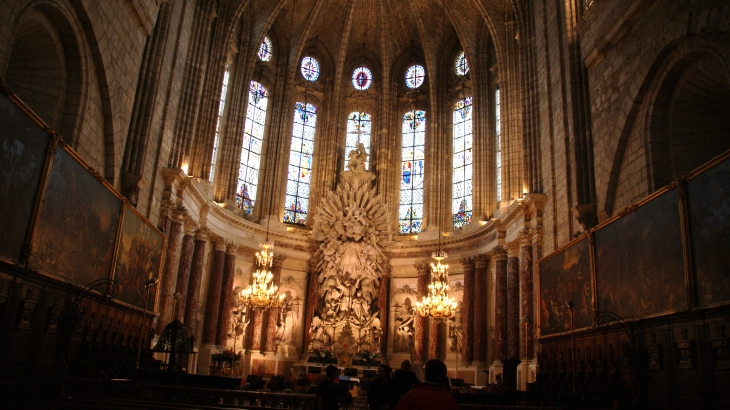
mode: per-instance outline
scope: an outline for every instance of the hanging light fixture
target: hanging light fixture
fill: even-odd
[[[441,191],[439,191],[438,226],[438,250],[432,254],[432,258],[437,262],[430,265],[431,271],[431,282],[428,287],[428,294],[422,298],[421,302],[416,302],[416,312],[422,316],[432,318],[437,322],[454,317],[458,304],[453,298],[449,296],[448,273],[448,265],[440,263],[449,255],[441,250],[441,216],[442,200]],[[444,46],[445,36],[445,24],[442,20],[442,47]],[[442,13],[444,21],[446,13]],[[442,0],[442,8],[445,6]]]
[[[239,298],[241,303],[250,308],[259,309],[278,308],[283,295],[278,294],[278,286],[273,284],[273,275],[270,270],[273,265],[273,253],[268,250],[273,247],[268,238],[268,226],[267,228],[267,237],[264,243],[260,244],[262,251],[256,253],[256,259],[258,268],[253,275],[253,283],[241,291]]]

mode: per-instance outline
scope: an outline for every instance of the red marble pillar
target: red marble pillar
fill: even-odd
[[[438,358],[439,352],[439,328],[440,324],[432,318],[429,321],[429,341],[428,360]]]
[[[197,339],[197,334],[200,321],[200,291],[204,269],[205,253],[208,235],[208,230],[204,228],[198,230],[195,235],[195,240],[192,260],[191,265],[191,270],[185,307],[184,322],[188,329],[190,335]]]
[[[460,261],[463,267],[464,283],[463,282],[464,290],[461,309],[462,327],[462,362],[467,364],[472,362],[474,357],[473,345],[474,325],[474,290],[475,282],[474,278],[475,270],[475,263],[474,258],[467,258]]]
[[[177,304],[175,317],[180,321],[184,323],[185,313],[187,304],[189,285],[195,241],[194,235],[198,225],[193,220],[188,218],[185,222],[184,228],[185,232],[185,236],[183,237],[180,255],[180,262],[177,279],[176,292],[180,294]]]
[[[205,316],[202,340],[203,344],[213,345],[216,341],[216,337],[219,313],[222,285],[223,272],[225,263],[225,259],[226,241],[222,238],[213,238],[214,247],[213,256],[213,262],[208,283],[208,287]]]
[[[383,274],[380,280],[378,292],[378,299],[377,303],[382,333],[380,336],[380,350],[383,355],[387,351],[388,329],[389,329],[387,324],[389,316],[390,284],[390,267]]]
[[[222,284],[218,318],[216,336],[216,345],[220,347],[225,347],[227,343],[229,326],[231,319],[231,308],[234,303],[233,282],[235,273],[236,257],[236,253],[239,245],[233,242],[229,242],[226,247],[226,251],[222,279]]]
[[[304,351],[308,351],[313,335],[310,332],[312,320],[319,304],[319,295],[318,272],[316,267],[316,263],[312,260],[310,260],[308,265],[309,265],[307,296],[306,302],[304,327],[305,333],[305,342],[303,348]]]
[[[260,352],[261,350],[262,331],[263,315],[263,311],[259,309],[253,309],[253,312],[251,322],[251,326],[252,328],[250,338],[248,344],[250,350],[256,352]]]
[[[505,248],[501,246],[496,246],[493,251],[493,256],[495,260],[495,321],[494,325],[495,329],[494,334],[495,341],[494,345],[495,353],[495,359],[501,361],[507,359],[506,352],[507,340],[506,336],[507,328],[507,253]]]
[[[417,313],[414,320],[415,324],[415,330],[413,359],[416,363],[420,363],[424,362],[426,358],[425,343],[425,318]],[[415,265],[418,273],[417,286],[418,300],[427,295],[428,291],[429,278],[430,274],[429,264],[423,263]]]
[[[531,229],[532,237],[532,250],[533,254],[532,261],[532,266],[533,278],[534,278],[538,271],[537,266],[537,261],[543,257],[542,229],[541,225]],[[539,311],[535,311],[538,309],[537,300],[534,295],[535,290],[534,286],[535,284],[533,279],[533,306],[535,310],[533,310],[532,330],[531,334],[532,338],[532,342],[531,346],[532,352],[532,356],[536,357],[539,352],[539,344],[537,340],[539,330],[536,321],[536,317]]]
[[[276,337],[276,331],[279,308],[269,309],[268,308],[266,320],[265,343],[265,352],[275,352],[277,344]],[[279,255],[275,255],[272,268],[272,285],[279,286],[281,282],[281,272],[283,261],[285,260],[285,256]]]
[[[476,257],[475,266],[474,299],[474,355],[473,359],[475,363],[486,364],[487,334],[487,286],[488,264],[489,260],[486,255],[480,255]]]
[[[507,265],[507,359],[519,359],[520,341],[520,320],[519,316],[520,304],[519,296],[520,292],[519,283],[519,260],[518,256],[519,248],[518,244],[510,244],[508,251],[509,251]]]
[[[182,238],[182,225],[186,211],[182,206],[174,207],[168,212],[169,226],[165,266],[160,283],[160,290],[159,315],[156,330],[157,334],[161,334],[165,327],[173,318],[173,296],[176,291],[177,275],[180,256],[180,249]]]
[[[532,359],[534,350],[532,345],[534,340],[533,335],[534,326],[533,285],[533,260],[532,237],[530,230],[525,230],[520,235],[520,263],[522,295],[522,318],[527,321],[527,332],[523,336],[522,342],[521,346],[527,346],[527,352],[522,352]],[[523,332],[525,331],[525,326],[523,323],[520,327]]]

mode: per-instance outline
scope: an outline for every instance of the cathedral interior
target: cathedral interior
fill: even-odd
[[[137,0],[0,0],[0,385],[0,393],[32,408],[35,392],[130,378],[142,369],[185,374],[191,387],[210,387],[213,380],[288,381],[303,409],[312,402],[299,387],[299,377],[315,383],[328,362],[363,378],[372,365],[384,363],[396,368],[406,359],[422,380],[424,362],[437,357],[446,363],[450,379],[474,388],[504,385],[526,403],[557,407],[561,402],[549,392],[572,385],[586,407],[730,408],[730,43],[730,1],[724,0]],[[608,377],[620,385],[621,397],[591,396]]]

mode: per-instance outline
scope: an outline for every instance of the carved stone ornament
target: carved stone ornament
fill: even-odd
[[[348,324],[354,338],[360,342],[373,342],[380,330],[380,321],[377,302],[381,280],[389,261],[382,251],[383,242],[388,238],[389,219],[386,205],[381,196],[376,194],[370,183],[375,176],[358,164],[367,160],[363,149],[350,156],[349,171],[343,172],[343,180],[335,190],[327,193],[318,209],[312,236],[318,247],[313,258],[316,262],[315,270],[319,287],[319,297],[312,325],[313,338],[324,342],[338,340],[344,326]]]

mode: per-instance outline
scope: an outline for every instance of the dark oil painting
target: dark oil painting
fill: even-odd
[[[35,200],[41,179],[50,137],[28,116],[6,96],[0,93],[0,216],[0,259],[18,262],[32,215]]]
[[[730,302],[730,158],[687,182],[687,186],[692,252],[697,281],[700,305],[705,306],[715,305],[724,302]]]
[[[67,152],[60,145],[56,150],[44,197],[30,262],[33,268],[43,273],[64,279],[72,283],[83,286],[102,278],[108,278],[111,272],[115,242],[122,202]]]
[[[162,234],[151,226],[129,206],[125,206],[119,241],[114,275],[113,279],[117,282],[119,289],[118,300],[140,308],[145,308],[145,293],[144,284],[147,280],[157,278],[160,268],[162,259],[164,238]],[[155,305],[155,287],[150,292],[147,304],[148,309]]]
[[[540,262],[539,269],[540,295],[540,331],[542,336],[570,331],[570,313],[565,302],[570,301],[574,302],[574,330],[591,327],[593,322],[592,283],[590,263],[590,248],[588,238],[584,237],[563,250]]]
[[[600,312],[610,311],[625,319],[639,318],[667,312],[674,312],[686,307],[686,298],[683,261],[683,253],[678,196],[676,188],[653,199],[635,210],[603,227],[595,232],[595,244],[598,308]]]

